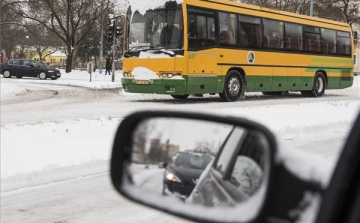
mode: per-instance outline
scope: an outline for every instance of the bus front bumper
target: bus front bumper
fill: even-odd
[[[178,95],[182,95],[186,93],[186,80],[182,78],[180,79],[157,79],[143,80],[139,80],[132,78],[122,78],[121,81],[123,88],[124,92],[135,93],[144,93],[161,94]]]

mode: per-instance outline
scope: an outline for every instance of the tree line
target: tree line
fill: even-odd
[[[6,58],[11,58],[12,54],[17,53],[16,57],[24,57],[24,52],[26,47],[36,51],[41,60],[58,49],[67,55],[66,64],[66,72],[70,72],[73,66],[74,60],[90,60],[90,58],[98,58],[100,47],[100,35],[101,19],[103,24],[104,30],[109,19],[109,14],[115,14],[114,0],[91,1],[85,0],[22,0],[18,1],[10,0],[0,0],[1,15],[0,20],[1,30],[0,34],[1,40],[1,49],[6,51]],[[104,51],[111,50],[106,37],[107,33],[104,31]]]
[[[348,23],[354,29],[359,29],[360,23],[360,9],[358,4],[359,0],[313,0],[313,16]],[[310,15],[310,8],[311,0],[229,0],[235,2],[240,2],[259,6],[273,9],[286,11],[306,15]]]

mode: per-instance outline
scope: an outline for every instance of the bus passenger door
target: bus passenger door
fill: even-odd
[[[188,61],[188,71],[187,88],[186,92],[190,94],[195,93],[199,94],[206,93],[217,93],[218,89],[218,85],[221,85],[222,83],[218,81],[217,65],[218,61],[218,55],[213,53],[193,52],[189,52]]]

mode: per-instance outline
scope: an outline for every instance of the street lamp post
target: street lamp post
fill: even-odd
[[[100,27],[100,57],[99,70],[99,74],[102,74],[103,58],[103,10],[104,0],[102,0],[101,5],[101,15],[100,24],[101,22]]]
[[[25,53],[25,58],[27,58],[27,55],[26,55],[28,51],[27,47],[28,49],[28,42],[29,36],[27,35],[25,36],[26,40],[26,46],[25,51],[24,55]],[[31,59],[31,58],[30,57],[30,59]]]

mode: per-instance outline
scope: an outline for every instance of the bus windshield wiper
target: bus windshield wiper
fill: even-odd
[[[124,57],[129,57],[131,56],[127,54],[129,53],[134,49],[137,47],[133,47],[131,48],[124,53]]]
[[[155,54],[156,53],[163,53],[169,55],[170,57],[174,57],[176,55],[175,53],[171,51],[171,52],[165,50],[164,47],[158,47],[160,48],[147,49],[149,50],[153,50]]]
[[[163,53],[169,55],[170,57],[174,57],[176,54],[173,52],[166,51],[164,47],[159,47],[153,48],[149,47],[151,48],[141,49],[135,52],[139,52],[154,51],[152,52],[156,54]],[[138,48],[136,47],[134,47],[130,49],[124,54],[125,57],[129,57],[131,56],[127,54],[130,53],[134,48]]]
[[[132,52],[133,49],[140,48],[136,46],[129,49],[129,50],[124,53],[124,57],[129,57],[131,56],[127,54],[131,52]],[[143,49],[139,49],[139,50],[135,52],[144,52],[149,50],[153,50],[155,48],[151,48],[151,45],[150,48]],[[161,49],[160,47],[159,49]]]

